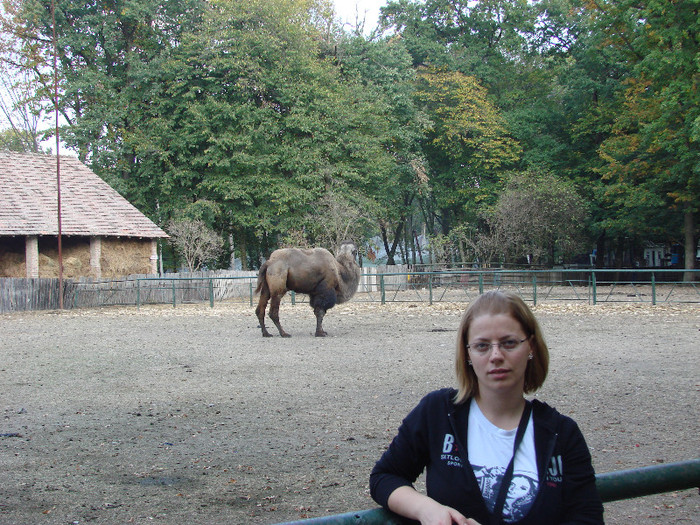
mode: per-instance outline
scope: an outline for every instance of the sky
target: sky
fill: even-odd
[[[358,12],[360,21],[366,14],[365,33],[376,27],[380,7],[385,6],[388,0],[334,0],[338,17],[345,23],[355,26],[356,16]]]

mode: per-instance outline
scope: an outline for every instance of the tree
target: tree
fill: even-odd
[[[556,264],[586,248],[585,228],[587,219],[587,206],[572,183],[549,173],[524,172],[512,174],[490,215],[490,224],[502,233],[501,237],[506,240],[505,249],[511,259],[527,258],[529,262],[546,265]]]
[[[381,21],[384,27],[392,29],[406,40],[406,45],[413,57],[415,66],[445,67],[478,78],[480,82],[489,84],[496,91],[500,85],[506,86],[510,79],[512,59],[520,56],[529,46],[528,33],[533,31],[538,13],[527,0],[484,0],[477,2],[466,0],[427,0],[423,2],[401,0],[388,2],[382,9]]]
[[[0,131],[0,148],[18,152],[30,152],[35,153],[44,152],[41,143],[43,133],[39,131],[42,112],[40,106],[34,99],[34,95],[30,87],[31,82],[20,77],[13,82],[10,80],[11,76],[6,64],[0,63],[0,93],[0,112],[9,128]]]
[[[489,264],[497,259],[507,262],[526,261],[533,264],[550,265],[563,262],[583,249],[587,249],[586,239],[587,205],[572,183],[549,173],[538,173],[530,171],[509,174],[505,188],[494,205],[481,213],[481,222],[462,224],[451,233],[456,243],[466,246],[466,251],[481,263]]]
[[[426,69],[421,72],[421,88],[417,95],[432,123],[424,148],[429,164],[430,187],[438,209],[443,234],[447,234],[456,223],[475,217],[480,205],[492,201],[498,192],[501,181],[498,174],[515,166],[521,153],[520,145],[509,136],[506,124],[496,107],[490,101],[486,91],[475,78],[451,71]]]
[[[102,0],[90,3],[80,3],[69,0],[56,0],[55,5],[56,30],[58,41],[58,73],[60,81],[59,110],[66,123],[62,128],[62,137],[67,146],[75,150],[83,161],[148,215],[154,216],[168,208],[169,200],[149,191],[155,184],[146,185],[135,175],[140,168],[140,161],[129,138],[135,129],[144,124],[143,113],[157,95],[164,79],[156,76],[160,69],[159,65],[172,49],[178,47],[184,35],[198,25],[205,4],[203,0],[188,0],[161,3],[151,0],[121,0],[117,2]],[[53,105],[52,32],[51,2],[47,0],[27,0],[6,3],[3,31],[12,45],[9,51],[14,65],[31,76],[37,88],[36,101]],[[154,172],[152,178],[163,181]]]
[[[223,239],[215,232],[206,226],[204,220],[194,219],[182,219],[180,220],[171,220],[168,229],[170,240],[175,250],[183,257],[190,272],[197,271],[204,265],[215,261],[221,254],[223,247]]]
[[[697,88],[700,50],[700,12],[697,2],[674,2],[670,0],[649,0],[642,2],[626,0],[594,2],[592,14],[598,18],[602,29],[609,37],[607,44],[617,50],[630,65],[630,71],[621,88],[618,108],[610,137],[601,144],[600,154],[605,164],[599,169],[603,179],[608,182],[605,197],[609,204],[623,210],[611,222],[623,221],[631,231],[649,234],[664,232],[666,238],[682,237],[685,248],[685,269],[694,269],[700,192],[700,93]],[[683,280],[690,280],[693,274],[687,273]],[[634,216],[634,221],[626,220],[626,216]]]
[[[93,169],[155,221],[163,224],[179,210],[204,199],[218,204],[217,228],[233,237],[239,249],[254,248],[258,254],[271,251],[282,233],[301,226],[308,206],[323,195],[331,183],[340,182],[350,192],[369,193],[391,164],[388,106],[356,78],[344,77],[335,58],[329,55],[329,0],[285,0],[211,3],[197,0],[161,4],[128,0],[115,4],[101,1],[84,5],[65,0],[56,2],[63,95],[60,104],[69,123],[63,137]],[[17,3],[12,26],[25,68],[32,61],[34,41],[49,44],[49,12],[46,0]],[[244,263],[250,258],[241,252]]]
[[[205,175],[198,189],[221,204],[228,224],[221,223],[237,237],[254,235],[263,252],[270,252],[286,232],[304,229],[308,209],[332,187],[341,188],[344,193],[366,195],[393,161],[385,146],[389,120],[383,100],[356,78],[345,77],[333,58],[328,58],[318,44],[318,30],[311,23],[298,23],[309,17],[304,3],[273,2],[230,3],[207,15],[207,26],[186,44],[179,70],[191,71],[191,82],[178,87],[178,91],[196,86],[198,91],[186,108],[179,104],[175,112],[187,112],[187,118],[181,121],[164,120],[163,125],[184,126],[197,148],[189,159],[191,168]],[[204,78],[192,66],[206,63],[210,71]],[[153,143],[165,136],[183,135],[179,129],[173,134],[156,134]],[[193,53],[199,53],[202,58],[190,63]]]
[[[356,239],[364,239],[368,237],[367,230],[372,231],[373,224],[370,218],[372,214],[367,208],[367,201],[361,196],[356,196],[354,202],[349,196],[331,188],[319,201],[312,206],[312,210],[308,217],[307,223],[309,231],[308,236],[316,241],[313,245],[327,247],[331,252],[336,252],[341,243],[349,240],[357,243]]]
[[[422,145],[428,123],[415,98],[417,88],[415,71],[411,66],[411,58],[401,39],[392,37],[370,41],[356,36],[340,40],[338,48],[338,61],[345,79],[360,82],[363,88],[383,109],[382,117],[386,125],[378,129],[384,134],[380,138],[383,150],[389,156],[382,156],[372,163],[372,175],[363,189],[365,212],[374,218],[387,254],[387,264],[395,264],[396,253],[401,242],[412,235],[414,218],[417,213],[415,202],[426,183]]]
[[[32,9],[25,10],[25,2],[8,0],[4,2],[0,11],[0,87],[2,94],[0,98],[0,108],[9,128],[5,136],[15,150],[36,152],[40,151],[38,128],[42,113],[52,101],[53,76],[50,66],[52,59],[51,38],[46,34],[40,34],[35,25],[24,22],[23,15]]]

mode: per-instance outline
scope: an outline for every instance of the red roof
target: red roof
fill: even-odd
[[[167,234],[76,158],[62,155],[60,159],[61,201],[61,222],[63,235],[157,238],[167,237]],[[0,152],[0,236],[58,235],[56,156],[50,155]]]

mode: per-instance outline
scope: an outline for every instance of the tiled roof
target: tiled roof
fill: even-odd
[[[61,215],[62,235],[139,237],[144,238],[158,238],[167,237],[166,233],[75,157],[60,155]],[[58,235],[56,156],[49,155],[0,152],[0,236]]]

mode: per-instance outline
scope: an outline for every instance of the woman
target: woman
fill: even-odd
[[[434,391],[423,398],[404,420],[396,436],[371,473],[370,488],[375,501],[398,514],[418,521],[423,525],[486,525],[494,523],[533,524],[603,524],[603,507],[597,491],[591,457],[583,436],[575,422],[540,401],[525,401],[524,394],[535,392],[543,383],[548,372],[549,354],[536,319],[525,303],[515,295],[492,290],[482,295],[469,306],[461,322],[457,337],[456,371],[459,388]],[[412,485],[425,468],[427,496],[417,492]]]

